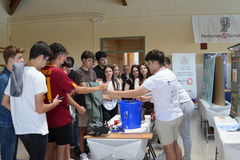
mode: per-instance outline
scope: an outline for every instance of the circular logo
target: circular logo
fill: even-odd
[[[184,56],[184,58],[183,56],[180,60],[181,64],[185,65],[188,64],[188,58]]]
[[[187,82],[188,85],[192,85],[193,83],[193,79],[192,78],[188,78],[187,81]]]

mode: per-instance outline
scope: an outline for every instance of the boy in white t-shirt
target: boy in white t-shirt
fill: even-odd
[[[167,156],[167,160],[173,160],[182,159],[182,152],[180,147],[177,142],[179,130],[180,125],[182,121],[183,114],[180,108],[179,103],[178,82],[176,77],[172,71],[164,67],[164,59],[165,57],[163,52],[155,49],[151,51],[146,55],[145,60],[152,74],[155,73],[154,75],[145,80],[143,84],[139,87],[133,90],[123,91],[116,91],[108,90],[104,93],[110,96],[118,96],[122,97],[129,98],[140,96],[151,91],[153,97],[150,99],[147,97],[141,97],[141,101],[150,101],[154,103],[154,107],[156,119],[155,123],[156,125],[156,130],[159,138],[163,146]]]
[[[15,132],[19,137],[23,143],[26,149],[30,156],[30,160],[44,160],[48,141],[48,129],[46,117],[45,113],[58,105],[61,100],[58,100],[58,94],[55,98],[50,104],[44,104],[44,95],[47,91],[45,76],[38,70],[46,65],[49,57],[52,53],[51,49],[49,47],[45,42],[40,41],[33,45],[30,51],[30,56],[29,60],[25,66],[23,72],[23,87],[21,95],[18,97],[14,97],[10,95],[11,79],[9,82],[5,90],[4,95],[2,99],[2,105],[11,111]]]

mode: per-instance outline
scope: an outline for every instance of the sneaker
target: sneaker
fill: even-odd
[[[85,153],[81,153],[80,156],[80,160],[89,160],[88,155],[84,152]]]
[[[191,158],[186,156],[185,154],[182,159],[183,160],[191,160]]]
[[[92,158],[91,152],[88,152],[88,158]]]

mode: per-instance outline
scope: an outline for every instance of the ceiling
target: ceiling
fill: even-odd
[[[16,9],[22,0],[9,0],[9,15],[13,15]],[[121,1],[123,6],[127,6],[127,0],[118,0]]]

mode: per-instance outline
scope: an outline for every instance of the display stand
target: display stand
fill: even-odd
[[[208,139],[210,136],[214,136],[214,134],[209,133],[208,127],[214,127],[214,122],[213,117],[218,116],[228,116],[230,113],[231,104],[227,102],[226,101],[226,106],[221,106],[213,104],[210,106],[205,100],[201,99],[199,99],[199,108],[201,115],[201,128],[202,126],[202,122],[205,122],[206,131],[205,132],[207,140],[208,143]]]

